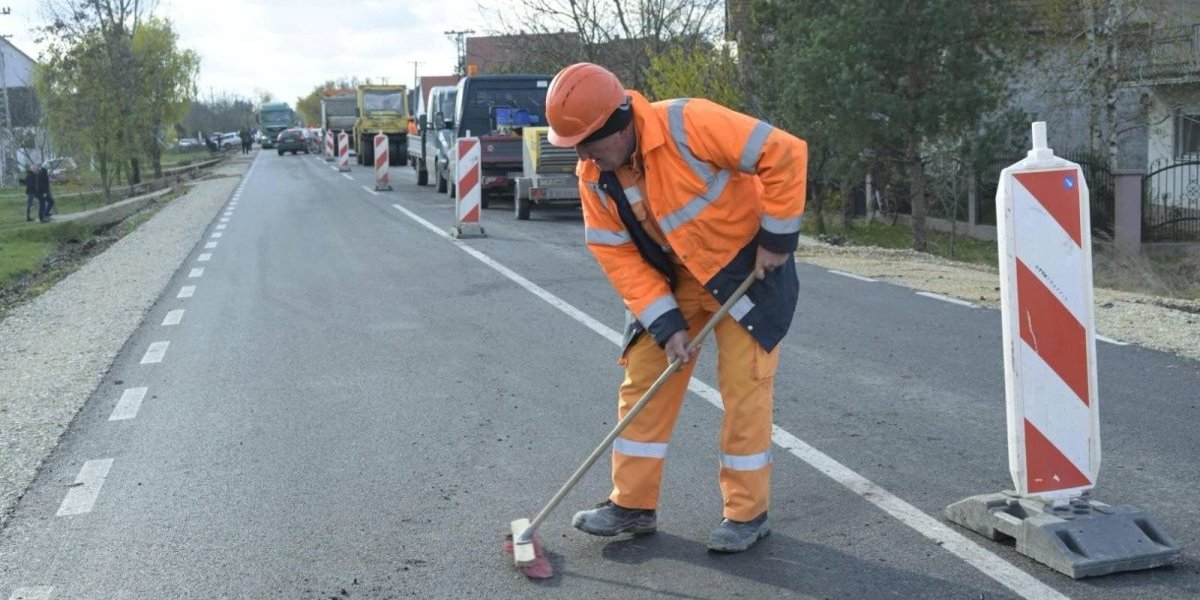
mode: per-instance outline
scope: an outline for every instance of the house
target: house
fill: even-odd
[[[6,185],[29,159],[41,160],[45,142],[44,132],[40,127],[40,109],[33,90],[36,62],[6,38],[0,38],[0,156],[4,156],[4,168],[0,170],[0,177]]]

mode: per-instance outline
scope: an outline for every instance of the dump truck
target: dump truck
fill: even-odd
[[[288,103],[278,102],[263,102],[260,107],[258,113],[258,126],[260,134],[260,143],[263,149],[269,149],[275,146],[277,136],[284,130],[294,126],[297,121],[295,113]]]
[[[338,156],[338,133],[345,132],[348,136],[353,134],[358,115],[358,93],[354,88],[328,89],[321,96],[321,126],[325,131],[334,133],[334,157]],[[324,139],[320,143],[324,145]]]
[[[357,91],[358,116],[354,127],[351,144],[357,155],[357,164],[365,166],[374,166],[374,137],[381,132],[388,137],[389,165],[404,165],[408,122],[410,118],[408,107],[406,86],[369,84],[358,86]]]
[[[549,127],[523,127],[523,173],[515,179],[514,202],[514,214],[517,220],[529,220],[531,208],[553,205],[581,205],[581,200],[578,189],[578,179],[575,173],[578,157],[574,149],[554,146],[548,140]]]
[[[480,207],[487,208],[492,200],[509,200],[514,198],[516,178],[524,176],[522,129],[546,125],[544,111],[546,94],[552,75],[509,75],[469,75],[458,82],[456,105],[450,148],[456,148],[458,138],[475,137],[480,138],[482,179]],[[455,194],[455,186],[457,161],[448,161],[446,190],[452,198]]]
[[[450,157],[454,155],[450,150],[450,144],[453,132],[455,101],[457,90],[456,86],[435,86],[430,91],[428,104],[419,115],[417,121],[419,134],[408,137],[408,147],[409,161],[417,174],[417,185],[426,185],[429,181],[430,174],[434,173],[438,192],[446,192],[447,168]]]

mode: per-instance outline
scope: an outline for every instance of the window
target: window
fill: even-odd
[[[1200,114],[1178,114],[1176,118],[1175,135],[1175,153],[1178,158],[1200,158]]]

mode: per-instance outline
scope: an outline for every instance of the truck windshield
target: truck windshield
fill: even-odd
[[[261,113],[261,122],[265,125],[273,126],[280,125],[289,125],[292,119],[292,115],[291,111],[270,111]]]
[[[457,90],[441,94],[438,102],[438,106],[434,107],[435,116],[439,111],[445,119],[453,119],[455,101]]]
[[[475,135],[491,131],[491,110],[495,107],[509,107],[527,110],[534,125],[545,125],[544,110],[547,87],[546,80],[486,81],[473,82],[467,87],[461,123],[456,124],[461,134],[469,130]]]
[[[364,91],[364,108],[366,112],[387,111],[402,113],[405,102],[405,96],[403,92],[399,91]]]

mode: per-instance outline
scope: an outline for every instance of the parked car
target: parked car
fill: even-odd
[[[47,160],[43,166],[46,170],[51,181],[58,183],[67,181],[75,177],[79,171],[76,163],[71,157],[60,157]]]
[[[221,134],[219,145],[221,149],[240,148],[241,140],[239,132],[236,131],[232,132]]]
[[[286,152],[290,152],[296,154],[301,151],[307,154],[309,153],[308,138],[306,131],[302,128],[293,128],[285,130],[278,135],[276,142],[278,154],[282,155]]]
[[[198,140],[194,138],[183,138],[178,141],[178,149],[184,151],[194,150],[202,148],[203,144]]]

